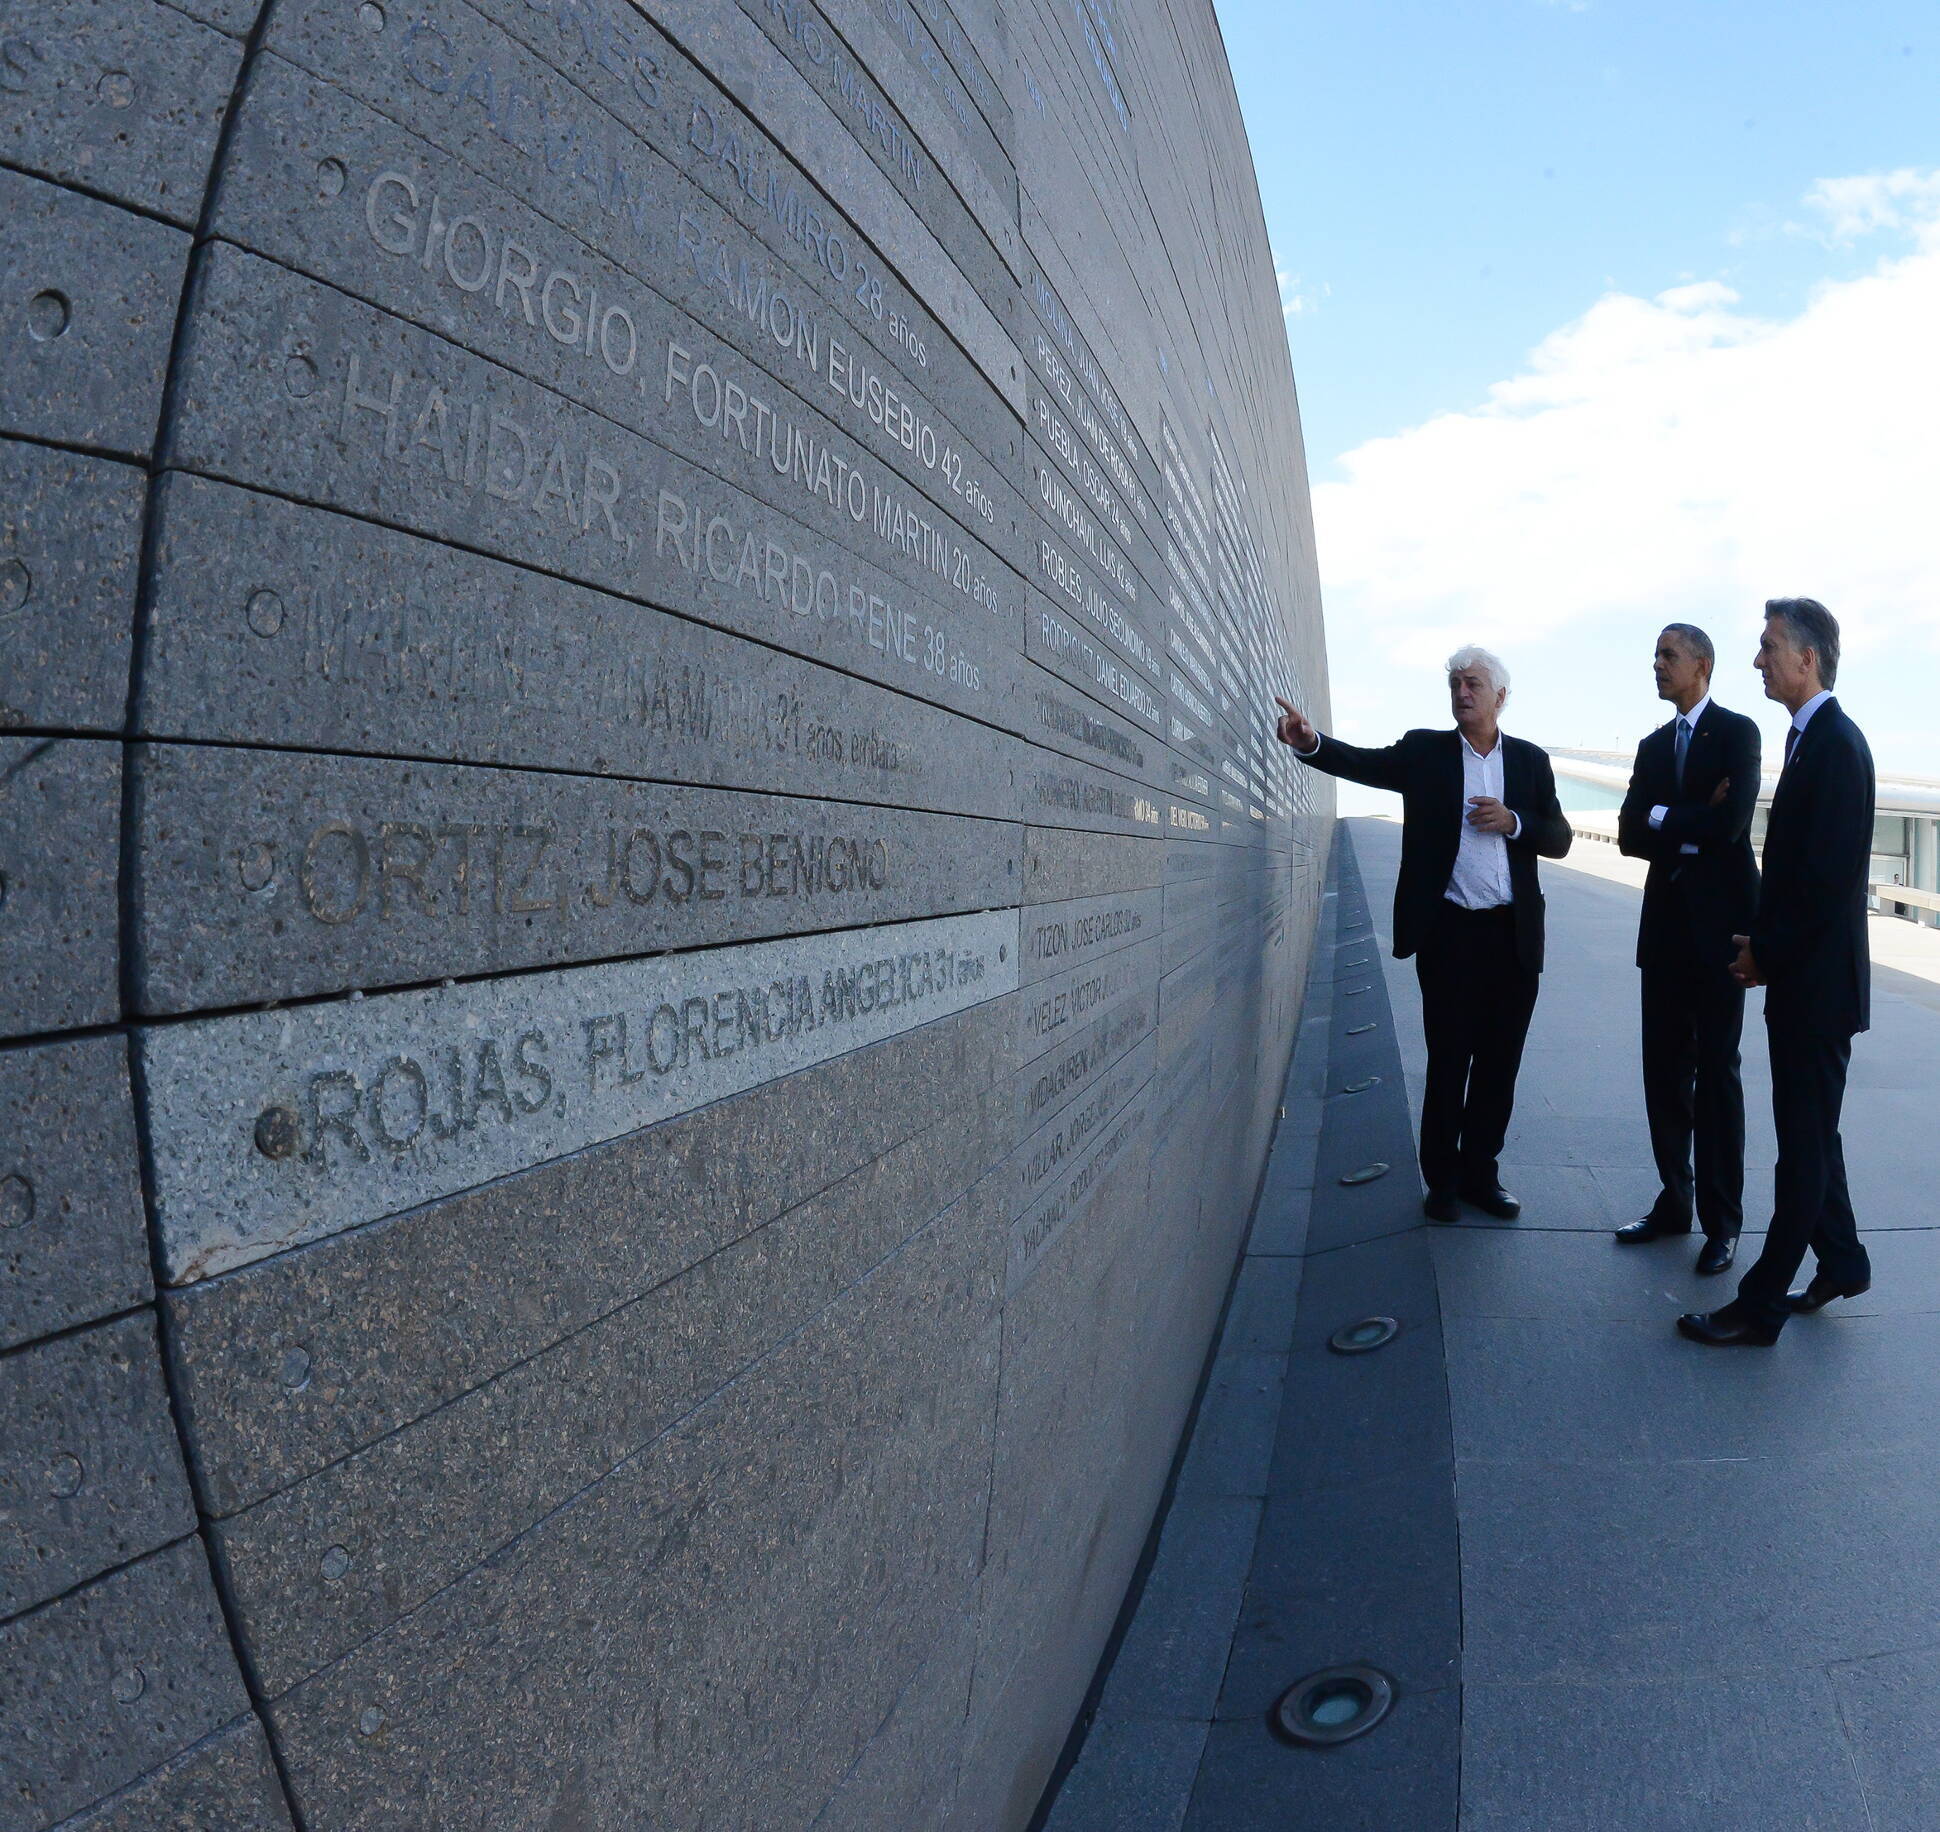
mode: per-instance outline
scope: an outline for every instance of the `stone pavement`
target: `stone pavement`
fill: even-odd
[[[1940,987],[1894,966],[1876,971],[1874,1031],[1857,1042],[1845,1123],[1854,1199],[1876,1268],[1870,1296],[1790,1327],[1774,1352],[1710,1352],[1673,1335],[1677,1312],[1723,1300],[1736,1280],[1699,1281],[1683,1242],[1622,1251],[1609,1236],[1654,1194],[1635,1049],[1634,888],[1618,871],[1545,867],[1552,942],[1503,1174],[1526,1203],[1520,1223],[1421,1226],[1409,1140],[1422,1054],[1413,967],[1385,957],[1398,825],[1347,822],[1281,1132],[1217,1357],[1142,1593],[1130,1613],[1076,1761],[1044,1820],[1048,1832],[1566,1832],[1930,1832],[1940,1824],[1940,1255],[1931,1171],[1940,1065]],[[1392,1674],[1400,1697],[1386,1722],[1359,1741],[1321,1752],[1286,1746],[1265,1727],[1274,1698],[1309,1671],[1353,1661]],[[1768,1212],[1772,1148],[1764,1038],[1755,998],[1747,1022],[1748,1217]],[[1343,1359],[1323,1346],[1340,1324],[1374,1312],[1399,1317],[1403,1334],[1378,1353]],[[1394,1165],[1379,1182],[1344,1188],[1339,1175],[1373,1159]]]

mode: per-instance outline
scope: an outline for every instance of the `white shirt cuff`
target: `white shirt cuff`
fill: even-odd
[[[1309,758],[1317,754],[1321,747],[1320,736],[1317,732],[1315,744],[1308,750],[1300,750],[1293,746],[1295,756],[1303,758]]]
[[[1648,819],[1649,825],[1653,830],[1660,829],[1668,812],[1668,805],[1657,805],[1651,809]]]
[[[1519,839],[1522,830],[1522,823],[1520,815],[1515,814],[1515,825],[1508,837],[1511,841]]]

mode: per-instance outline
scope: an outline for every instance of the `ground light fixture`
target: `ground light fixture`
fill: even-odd
[[[1378,1075],[1373,1075],[1345,1084],[1339,1091],[1344,1094],[1356,1094],[1367,1091],[1380,1085],[1382,1078]]]
[[[1391,1167],[1387,1161],[1374,1161],[1341,1175],[1339,1179],[1340,1184],[1347,1186],[1369,1183],[1385,1175]]]
[[[1366,1353],[1383,1347],[1400,1333],[1401,1325],[1394,1317],[1375,1315],[1356,1320],[1337,1329],[1328,1339],[1328,1347],[1338,1354],[1351,1355]]]
[[[1377,1726],[1387,1715],[1396,1697],[1393,1681],[1370,1665],[1345,1665],[1324,1669],[1295,1683],[1280,1698],[1271,1712],[1274,1725],[1284,1737],[1300,1745],[1325,1747],[1351,1741]]]

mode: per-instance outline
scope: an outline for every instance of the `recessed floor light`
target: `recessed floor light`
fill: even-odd
[[[1348,1028],[1345,1034],[1351,1036],[1365,1034],[1373,1031],[1378,1028],[1376,1022],[1368,1022],[1360,1025]]]
[[[1382,1078],[1375,1074],[1344,1085],[1340,1091],[1345,1094],[1357,1094],[1371,1089],[1381,1084]]]
[[[1368,1183],[1378,1179],[1388,1173],[1390,1166],[1386,1161],[1374,1161],[1342,1175],[1338,1181],[1343,1185],[1350,1186]]]
[[[1328,1346],[1337,1353],[1349,1355],[1366,1353],[1384,1346],[1399,1334],[1401,1326],[1397,1319],[1385,1316],[1370,1316],[1343,1326],[1329,1337]]]
[[[1273,1722],[1284,1736],[1302,1745],[1327,1746],[1343,1743],[1366,1733],[1382,1721],[1394,1702],[1394,1685],[1387,1676],[1368,1666],[1354,1665],[1325,1669],[1298,1682],[1283,1695],[1273,1709]]]

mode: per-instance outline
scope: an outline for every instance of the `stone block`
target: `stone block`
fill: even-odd
[[[113,1035],[0,1051],[0,1350],[148,1300],[152,1287],[124,1041]]]
[[[991,194],[990,183],[965,160],[939,160],[938,151],[883,90],[873,64],[855,53],[812,2],[787,14],[773,12],[757,0],[742,0],[743,8],[832,113],[846,140],[870,159],[937,238],[973,288],[986,301],[1001,299],[1013,284],[1010,265],[1022,258],[1014,191],[1009,201]],[[681,6],[660,4],[651,9],[678,37]],[[974,210],[968,197],[984,206]]]
[[[0,1036],[102,1023],[118,1016],[118,914],[116,904],[116,863],[119,847],[121,757],[119,744],[104,740],[0,737],[0,944],[7,951],[8,971],[0,986]]]
[[[1145,729],[1149,740],[1164,731],[1167,718],[1165,697],[1155,689],[1149,676],[1126,660],[1121,648],[1088,626],[1088,620],[1071,605],[1033,588],[1027,594],[1024,627],[1024,651],[1031,661],[1086,694],[1100,706]],[[1135,646],[1144,642],[1134,627],[1128,621],[1120,625]],[[1110,610],[1099,608],[1100,623],[1117,622]]]
[[[1086,509],[1147,586],[1163,600],[1170,575],[1153,540],[1155,527],[1162,539],[1164,531],[1139,477],[1100,422],[1090,402],[1079,395],[1068,403],[1033,365],[1027,376],[1027,421],[1035,465],[1052,465],[1080,494]],[[1046,350],[1035,353],[1054,371],[1063,371],[1063,363]]]
[[[200,1544],[192,1537],[157,1551],[0,1628],[0,1721],[8,1726],[7,1832],[37,1832],[100,1801],[238,1717],[249,1708]]]
[[[227,1727],[166,1763],[117,1796],[61,1825],[59,1832],[246,1832],[290,1832],[291,1823],[261,1724],[252,1716]]]
[[[778,262],[890,365],[949,409],[984,454],[1006,465],[1016,457],[1017,418],[1000,389],[933,314],[939,289],[912,290],[854,220],[768,131],[787,94],[763,96],[759,119],[722,90],[683,50],[635,10],[598,0],[565,14],[512,0],[432,0],[404,33],[372,33],[330,0],[296,0],[281,6],[267,28],[269,46],[465,162],[676,297],[698,277],[744,316],[762,317],[765,264]],[[516,92],[564,139],[590,149],[599,177],[594,186],[551,160],[532,136],[502,132],[496,97]],[[857,158],[858,192],[908,214],[873,167]],[[779,58],[749,25],[745,35],[779,66]]]
[[[542,1825],[569,1800],[591,1824],[632,1813],[675,1824],[745,1813],[751,1824],[781,1824],[827,1794],[920,1662],[973,1575],[984,1510],[976,1460],[987,1459],[995,1364],[987,1357],[1004,1203],[986,1183],[677,1429],[394,1627],[270,1704],[297,1801],[313,1823],[335,1824],[380,1794],[417,1823]],[[751,1430],[769,1446],[759,1458],[742,1452]],[[742,1611],[765,1624],[760,1637],[739,1630]],[[487,1718],[496,1734],[480,1746],[475,1725]]]
[[[23,1349],[0,1361],[0,1510],[12,1528],[11,1544],[0,1549],[0,1616],[16,1614],[192,1530],[195,1514],[168,1406],[151,1311],[143,1312]]]
[[[135,751],[134,948],[138,1010],[168,1012],[644,953],[1004,905],[1018,894],[1018,829],[1010,824],[848,804],[543,774],[205,747],[145,746]],[[1073,912],[1092,931],[1139,915]]]
[[[137,1042],[149,1095],[155,1214],[169,1283],[187,1283],[624,1134],[1011,991],[1017,983],[1015,910],[716,949],[152,1028]]]
[[[0,169],[0,349],[0,432],[98,447],[140,457],[152,448],[190,241],[179,229],[18,173]],[[4,39],[10,58],[24,40]]]
[[[1095,1102],[1077,1103],[1056,1123],[1053,1138],[1083,1129],[1087,1141],[1068,1162],[1068,1167],[1040,1184],[1031,1207],[1018,1215],[1011,1228],[1005,1290],[1013,1294],[1030,1279],[1045,1255],[1086,1208],[1100,1185],[1121,1162],[1137,1167],[1142,1176],[1146,1160],[1151,1113],[1142,1093],[1135,1092],[1117,1112],[1094,1118]],[[1101,1084],[1103,1089],[1117,1091],[1131,1076],[1115,1074]],[[1128,1068],[1147,1066],[1151,1057],[1134,1054]]]
[[[650,437],[784,509],[796,506],[771,488],[788,469],[797,410],[807,410],[811,468],[826,448],[842,469],[819,491],[853,522],[893,478],[927,498],[925,518],[954,517],[984,593],[970,601],[985,625],[1015,614],[1025,506],[1005,464],[987,457],[928,391],[791,288],[769,262],[725,288],[708,268],[704,228],[656,209],[631,237],[585,186],[550,187],[571,206],[565,229],[495,180],[273,56],[254,72],[216,214],[217,231],[436,332]],[[690,364],[705,396],[696,413],[684,412],[680,371]],[[846,468],[868,463],[868,496],[847,497]],[[648,153],[654,189],[685,183]],[[511,160],[528,191],[543,167]],[[940,583],[929,559],[917,584]],[[822,518],[839,537],[844,514]]]
[[[6,0],[0,7],[0,89],[9,100],[0,122],[0,156],[10,165],[101,194],[191,229],[197,220],[224,113],[241,61],[241,46],[189,15],[221,8],[239,11],[238,0],[197,0],[182,9],[156,0]],[[164,346],[174,320],[173,292],[162,305]],[[16,207],[12,199],[0,199],[0,217]]]
[[[744,360],[689,323],[654,347],[652,377],[636,371],[657,435],[679,443],[680,452],[344,294],[220,243],[205,262],[169,447],[174,464],[358,514],[668,608],[696,610],[777,641],[794,632],[823,655],[956,704],[982,708],[1004,688],[922,606],[932,588],[967,622],[980,649],[993,615],[1000,631],[1016,613],[1005,566],[807,408],[779,408],[779,391],[759,382],[728,395],[729,370],[753,378]]]
[[[1018,1060],[1028,1065],[1047,1050],[1062,1047],[1091,1021],[1102,1016],[1122,1002],[1141,994],[1150,996],[1157,987],[1158,936],[1034,983],[1018,1005]]]
[[[1029,1134],[1094,1085],[1111,1065],[1153,1032],[1156,991],[1137,991],[1113,1003],[1103,1014],[1081,1026],[1062,1043],[1040,1055],[1013,1078],[1016,1124],[1020,1138]]]
[[[406,1215],[168,1295],[175,1379],[208,1507],[228,1515],[432,1411],[632,1302],[898,1146],[923,1128],[932,1114],[957,1115],[980,1089],[1004,1085],[1010,1067],[1011,1002],[999,999],[628,1137]],[[480,1276],[479,1268],[544,1261],[542,1283]],[[898,1090],[893,1102],[872,1098],[884,1086]]]
[[[213,1535],[233,1595],[239,1629],[262,1690],[274,1696],[387,1627],[626,1462],[886,1261],[1000,1159],[1009,1142],[1008,1100],[993,1090],[717,1254],[419,1421],[220,1523]]]
[[[1160,931],[1164,890],[1154,887],[1112,895],[1082,897],[1062,902],[1034,904],[1021,914],[1020,950],[1022,982],[1026,985],[1086,964],[1103,955],[1153,937]]]
[[[1012,694],[1012,711],[1007,723],[1032,743],[1128,777],[1156,789],[1169,788],[1172,779],[1171,753],[1153,732],[1114,711],[1094,695],[1087,679],[1074,686],[1061,677],[1067,670],[1040,666],[1028,659],[1017,669]],[[1047,645],[1051,632],[1045,627],[1034,640]]]
[[[1030,827],[1025,830],[1023,867],[1026,905],[1060,901],[1081,895],[1124,893],[1165,883],[1166,849],[1136,839],[1079,832],[1067,829]]]
[[[1021,818],[1034,825],[1160,837],[1166,830],[1166,816],[1159,796],[1147,786],[1084,763],[1034,749],[1018,761],[1015,772]]]
[[[1156,1043],[1149,1035],[1119,1059],[1102,1070],[1078,1096],[1067,1102],[1049,1121],[1020,1144],[1012,1161],[1014,1176],[1013,1208],[1020,1216],[1048,1192],[1122,1108],[1153,1077]]]
[[[126,717],[130,635],[133,627],[138,547],[146,492],[145,477],[133,467],[14,441],[0,441],[0,726],[119,731]]]
[[[1017,740],[922,702],[780,652],[536,572],[400,532],[200,479],[172,476],[160,485],[160,528],[138,729],[150,735],[440,758],[776,791],[1014,819]]]

